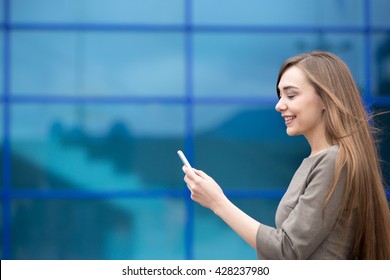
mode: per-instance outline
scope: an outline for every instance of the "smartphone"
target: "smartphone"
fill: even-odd
[[[184,154],[181,150],[178,150],[177,153],[182,161],[184,165],[191,169],[193,168],[191,166]]]

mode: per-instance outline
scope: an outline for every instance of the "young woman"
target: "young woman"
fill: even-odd
[[[389,207],[384,190],[376,146],[372,133],[372,129],[358,90],[348,68],[342,60],[333,54],[322,51],[315,51],[290,58],[282,65],[277,81],[277,91],[279,99],[276,109],[284,119],[288,136],[304,135],[311,147],[311,153],[307,158],[303,159],[278,207],[276,214],[276,228],[265,225],[248,216],[229,201],[218,184],[207,174],[199,170],[182,167],[186,175],[184,179],[191,192],[191,199],[210,209],[221,218],[248,243],[257,250],[258,257],[262,259],[390,259],[390,220]]]

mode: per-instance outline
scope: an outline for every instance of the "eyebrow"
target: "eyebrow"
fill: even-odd
[[[282,90],[284,92],[290,89],[300,89],[297,86],[290,85],[284,86],[281,91],[280,88],[278,86],[277,91],[277,95],[280,100],[281,96],[281,92]]]
[[[285,86],[281,89],[284,91],[288,90],[289,89],[300,89],[298,87],[291,85],[287,85],[289,86]]]

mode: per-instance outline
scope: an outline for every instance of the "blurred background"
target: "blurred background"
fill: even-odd
[[[194,166],[207,172],[221,185],[229,198],[247,213],[266,224],[273,226],[276,207],[296,169],[310,150],[303,137],[287,137],[283,120],[274,108],[277,101],[275,83],[279,68],[286,58],[309,50],[322,49],[338,54],[349,66],[357,82],[368,110],[375,113],[390,110],[390,0],[52,0],[1,0],[0,5],[0,112],[1,194],[0,259],[256,259],[256,253],[210,211],[194,204],[189,198],[176,150],[182,149]],[[389,185],[390,139],[390,114],[376,116],[375,121],[382,130],[379,145],[386,181]]]

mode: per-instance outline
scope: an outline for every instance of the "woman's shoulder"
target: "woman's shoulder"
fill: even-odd
[[[305,160],[314,162],[320,160],[335,160],[337,157],[339,150],[339,146],[336,144],[332,146],[311,156],[306,158]]]
[[[303,163],[305,167],[311,170],[320,168],[321,169],[331,169],[335,166],[339,150],[339,146],[338,145],[334,145],[312,156],[308,157],[304,159]]]

